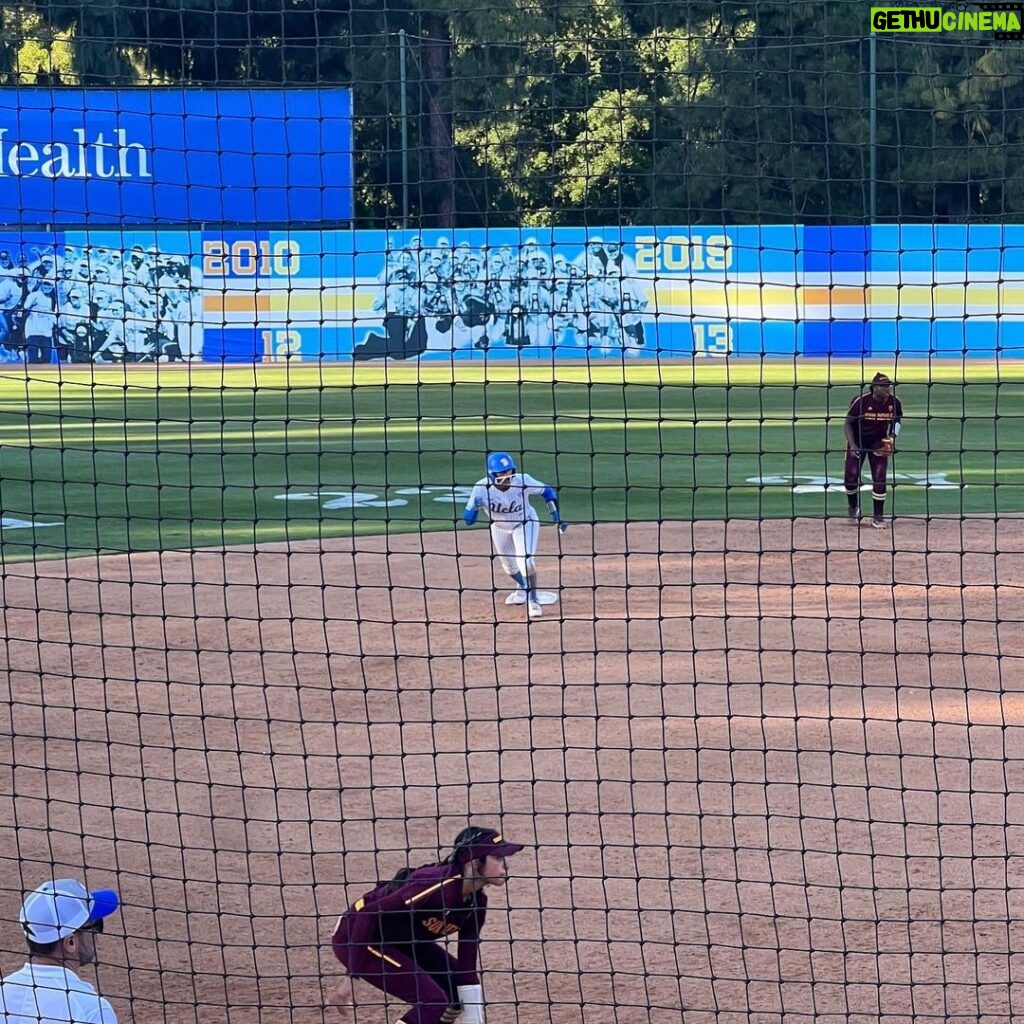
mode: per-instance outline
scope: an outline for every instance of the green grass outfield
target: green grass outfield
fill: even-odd
[[[468,486],[481,476],[486,450],[509,449],[528,472],[559,487],[566,517],[577,522],[840,514],[846,505],[841,488],[824,489],[825,477],[842,478],[843,417],[864,376],[893,365],[731,362],[673,365],[488,367],[486,384],[479,366],[303,366],[184,370],[170,368],[0,373],[0,499],[4,518],[0,554],[5,560],[104,551],[172,549],[451,527],[462,504],[452,486]],[[899,366],[899,391],[906,413],[893,506],[896,514],[1024,512],[1024,364],[958,363]]]

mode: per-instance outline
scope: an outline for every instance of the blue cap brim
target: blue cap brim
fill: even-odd
[[[119,908],[119,896],[114,890],[102,889],[89,893],[92,903],[89,921],[91,923],[101,920],[113,913]]]

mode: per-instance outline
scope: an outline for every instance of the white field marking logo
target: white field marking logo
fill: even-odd
[[[31,529],[61,527],[65,524],[61,522],[33,522],[29,520],[4,516],[0,518],[0,530]]]
[[[274,496],[277,501],[318,502],[323,509],[328,510],[359,508],[380,508],[405,506],[409,504],[407,497],[382,497],[376,493],[353,490],[320,490],[307,492],[289,492]],[[471,487],[451,487],[430,486],[426,487],[403,487],[391,489],[389,493],[400,496],[429,496],[433,502],[445,504],[466,504],[472,491]]]
[[[780,474],[747,478],[746,483],[766,487],[781,487],[790,489],[794,493],[821,493],[833,490],[846,490],[843,477],[802,474],[784,475]],[[898,472],[892,475],[895,481],[911,486],[932,489],[962,489],[968,486],[960,482],[950,481],[946,472],[926,473]],[[872,483],[861,484],[861,491],[871,490]]]

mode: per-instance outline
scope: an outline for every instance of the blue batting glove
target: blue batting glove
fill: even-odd
[[[569,524],[567,522],[560,520],[556,520],[559,532],[564,534],[569,528]]]

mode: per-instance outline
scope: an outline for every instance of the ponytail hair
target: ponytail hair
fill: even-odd
[[[403,885],[407,878],[416,870],[410,866],[406,866],[398,871],[390,881],[379,883],[385,888],[388,893],[394,892]]]

